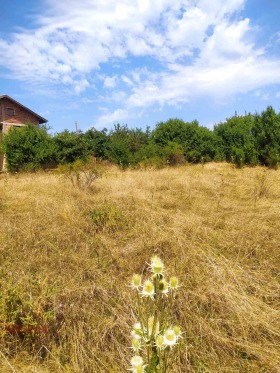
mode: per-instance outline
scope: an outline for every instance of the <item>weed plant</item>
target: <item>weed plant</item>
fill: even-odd
[[[182,335],[179,325],[172,326],[171,316],[175,299],[175,293],[179,287],[178,277],[172,276],[169,282],[165,279],[164,272],[164,265],[162,261],[158,256],[151,257],[151,262],[149,266],[152,273],[151,277],[143,282],[139,274],[135,274],[132,279],[131,286],[135,290],[137,298],[137,321],[134,325],[132,332],[132,348],[135,353],[131,360],[131,371],[135,373],[140,373],[144,372],[149,373],[166,373],[171,364],[170,360],[172,359],[171,349],[177,344]]]

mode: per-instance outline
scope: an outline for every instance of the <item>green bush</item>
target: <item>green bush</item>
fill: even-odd
[[[183,148],[180,144],[173,142],[169,142],[163,149],[163,153],[166,160],[166,163],[173,166],[176,165],[184,163],[185,161],[184,155]]]
[[[260,163],[273,168],[277,168],[279,162],[280,146],[280,113],[276,114],[275,110],[269,105],[266,110],[261,113],[260,115],[256,115],[255,120],[254,126],[252,130],[252,133],[256,140],[256,149],[259,159]]]
[[[232,161],[238,168],[242,168],[244,164],[245,157],[245,153],[244,153],[243,149],[233,147],[232,152],[231,150],[232,156]]]
[[[40,351],[42,344],[49,346],[52,342],[53,337],[58,336],[58,332],[61,325],[57,317],[60,308],[54,306],[54,300],[57,294],[56,284],[47,288],[47,290],[42,287],[43,282],[39,283],[35,278],[26,283],[24,288],[16,284],[9,277],[4,284],[0,282],[0,315],[1,329],[0,338],[2,343],[11,353],[17,351],[19,343],[29,352],[36,350]]]
[[[214,132],[216,136],[220,139],[220,148],[225,155],[225,159],[229,162],[233,162],[240,166],[240,160],[242,157],[242,164],[254,165],[258,162],[256,149],[255,148],[255,138],[252,133],[254,125],[255,117],[249,114],[244,116],[235,116],[226,120],[226,122],[222,123],[214,127]]]
[[[74,132],[70,132],[66,130],[62,132],[55,135],[53,139],[54,144],[55,148],[55,157],[58,164],[63,164],[72,163],[79,159],[82,160],[86,160],[90,153],[88,144],[84,135],[82,134],[77,134]]]
[[[92,189],[92,186],[96,179],[101,176],[101,172],[96,168],[96,164],[94,160],[88,159],[86,162],[78,159],[74,163],[61,165],[58,166],[58,171],[62,173],[65,177],[73,186],[84,190],[88,190]]]
[[[89,150],[89,154],[98,158],[104,159],[106,158],[106,154],[109,149],[109,138],[107,135],[107,131],[108,130],[104,129],[101,131],[96,130],[95,128],[92,128],[87,131],[86,131],[84,135],[84,139],[86,142]]]
[[[269,167],[274,169],[278,169],[280,161],[280,158],[279,149],[271,148],[268,151],[266,159],[266,163]]]
[[[127,221],[125,217],[118,207],[114,205],[104,205],[99,208],[91,211],[90,216],[97,232],[114,232],[125,227]]]
[[[118,139],[112,139],[108,150],[106,155],[109,160],[110,161],[120,166],[125,169],[129,166],[131,157],[127,143],[122,141]]]
[[[238,116],[234,116],[215,126],[213,131],[200,125],[197,121],[185,122],[180,119],[171,119],[157,124],[155,129],[151,132],[148,126],[145,131],[139,128],[129,129],[127,125],[116,124],[110,132],[105,129],[98,131],[93,128],[83,133],[70,132],[66,130],[51,137],[44,128],[39,128],[35,126],[28,126],[20,128],[13,128],[4,136],[3,143],[0,147],[0,163],[2,154],[6,153],[8,170],[14,172],[22,170],[33,171],[39,168],[53,167],[57,165],[72,164],[77,161],[85,162],[90,156],[109,161],[120,166],[124,169],[130,166],[137,167],[151,167],[160,168],[166,165],[176,165],[187,161],[193,163],[202,163],[212,161],[226,161],[235,163],[239,167],[246,165],[254,166],[260,164],[273,168],[278,168],[280,161],[280,114],[275,112],[270,106],[260,114]]]
[[[8,171],[15,172],[22,170],[34,171],[40,168],[52,167],[55,163],[55,153],[54,144],[52,138],[48,135],[46,127],[39,127],[31,125],[21,127],[12,127],[3,137],[3,149],[6,155],[7,165]]]

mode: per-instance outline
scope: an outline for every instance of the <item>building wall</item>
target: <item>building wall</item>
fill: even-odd
[[[1,149],[0,152],[0,171],[2,171],[4,163],[4,156],[1,152]],[[1,144],[3,133],[3,125],[4,124],[0,123],[0,142]]]
[[[19,127],[23,126],[27,124],[39,125],[39,118],[34,113],[30,112],[20,105],[14,102],[7,97],[2,97],[0,100],[0,143],[2,137],[10,128],[14,126]],[[0,153],[0,172],[5,170],[5,155]]]
[[[34,115],[23,108],[19,105],[15,103],[7,98],[3,98],[0,102],[1,107],[0,108],[0,122],[5,122],[9,127],[9,123],[11,125],[23,124],[30,123],[35,125],[39,125],[38,118]],[[15,114],[13,115],[8,115],[12,113],[11,112]]]

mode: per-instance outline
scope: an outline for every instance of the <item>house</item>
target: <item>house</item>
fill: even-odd
[[[21,127],[27,124],[39,125],[47,122],[47,120],[7,95],[0,95],[0,142],[4,133],[6,133],[10,127]],[[4,156],[0,154],[0,172],[4,167]]]

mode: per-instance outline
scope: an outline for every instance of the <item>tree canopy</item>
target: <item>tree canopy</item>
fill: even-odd
[[[34,169],[63,164],[72,163],[78,160],[85,161],[90,157],[94,157],[112,162],[124,168],[129,166],[148,165],[160,166],[180,164],[184,162],[196,163],[214,161],[225,161],[234,163],[239,167],[245,165],[254,166],[259,164],[274,168],[278,167],[280,160],[280,115],[270,105],[263,112],[241,116],[233,116],[220,123],[215,125],[213,130],[201,126],[197,121],[185,122],[181,119],[170,119],[165,122],[159,122],[153,130],[137,128],[129,129],[127,125],[116,124],[112,130],[99,130],[92,128],[83,133],[77,133],[66,130],[51,136],[45,127],[38,127],[30,125],[19,128],[13,128],[3,137],[2,148],[6,155],[8,170],[13,172],[25,169]]]

